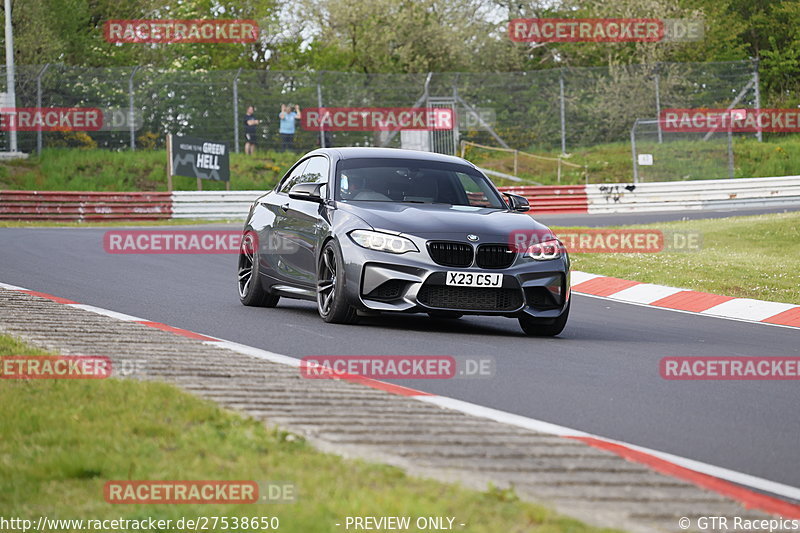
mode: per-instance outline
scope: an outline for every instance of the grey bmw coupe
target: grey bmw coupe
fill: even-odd
[[[433,153],[381,148],[331,148],[314,150],[300,159],[273,189],[254,201],[246,220],[238,262],[238,289],[241,302],[248,306],[275,307],[281,297],[315,301],[323,321],[334,323],[354,323],[359,316],[387,312],[427,313],[434,318],[459,318],[464,315],[495,315],[516,318],[525,333],[535,336],[557,336],[566,325],[570,307],[570,263],[566,250],[550,231],[531,217],[525,197],[501,193],[476,166],[460,158]]]

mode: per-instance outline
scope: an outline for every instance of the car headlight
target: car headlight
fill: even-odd
[[[549,260],[561,257],[564,252],[563,244],[557,239],[553,239],[532,245],[526,250],[526,255],[536,260]]]
[[[362,230],[355,230],[349,234],[352,240],[360,246],[373,250],[382,251],[390,253],[401,254],[412,251],[419,251],[415,244],[410,240],[406,238],[394,235],[374,231]]]

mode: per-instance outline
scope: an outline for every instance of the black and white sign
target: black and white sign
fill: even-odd
[[[223,142],[210,141],[192,137],[182,136],[172,136],[172,174],[177,175],[228,182],[230,180],[229,151],[227,144]]]

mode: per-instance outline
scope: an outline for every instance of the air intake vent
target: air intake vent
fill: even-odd
[[[481,311],[514,311],[523,305],[522,293],[519,289],[505,288],[477,288],[434,285],[422,285],[417,297],[418,301],[424,305],[435,308]]]
[[[462,268],[471,266],[473,261],[473,247],[466,243],[442,241],[433,241],[428,243],[428,249],[432,258],[437,264],[445,266]]]
[[[515,256],[515,251],[509,246],[505,244],[483,244],[478,247],[476,258],[477,265],[482,268],[491,269],[497,269],[508,268],[514,262]]]
[[[365,297],[369,299],[378,300],[391,300],[399,297],[407,282],[400,280],[389,280],[374,289],[368,294]]]

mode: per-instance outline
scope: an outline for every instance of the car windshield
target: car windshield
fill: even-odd
[[[506,205],[487,179],[475,169],[465,165],[432,161],[403,159],[348,159],[339,162],[336,179],[336,199],[346,201],[363,201],[407,203],[444,204],[460,206],[499,208],[505,209]]]

